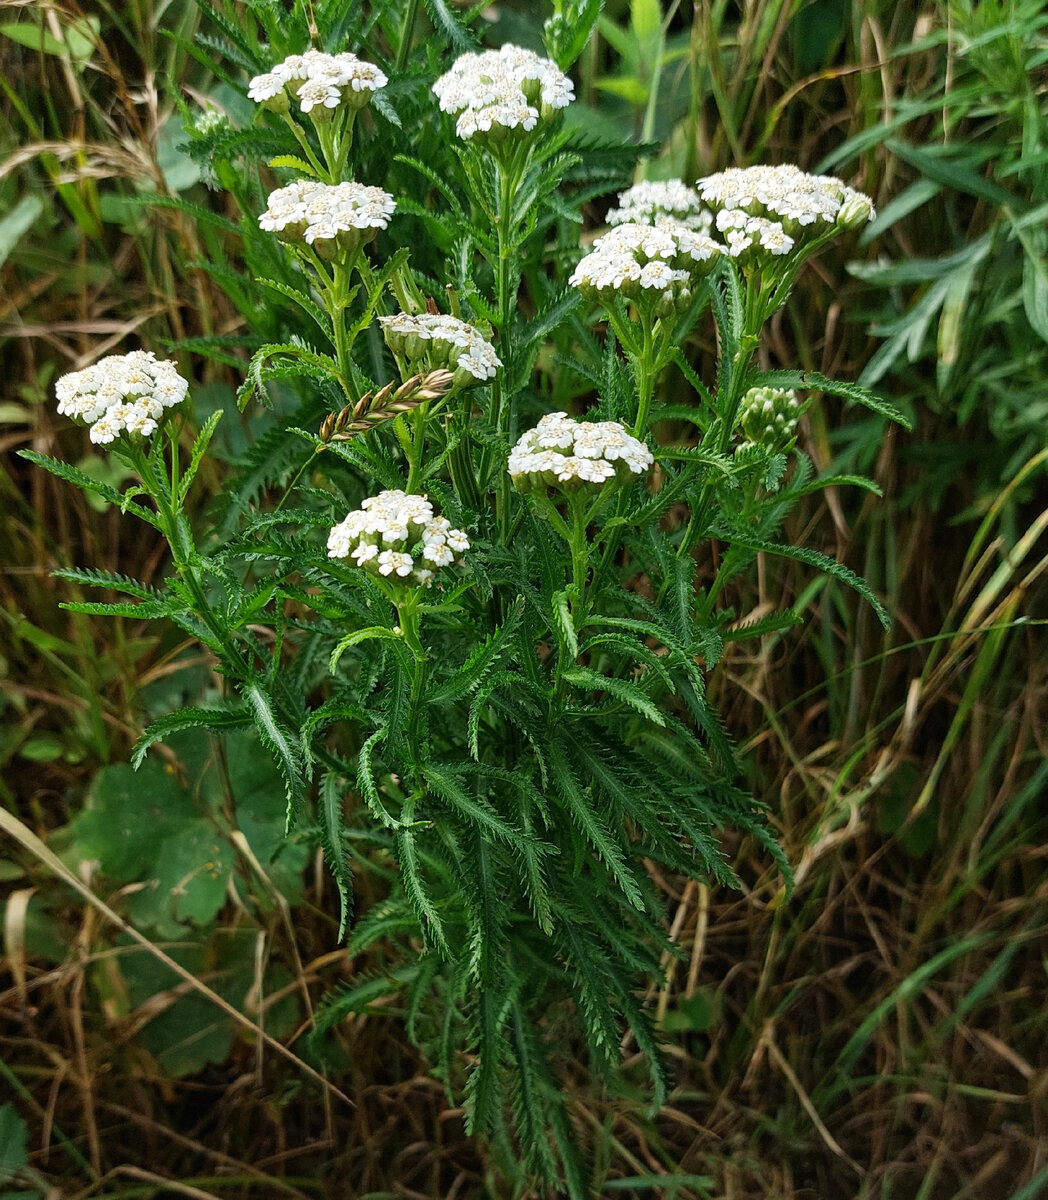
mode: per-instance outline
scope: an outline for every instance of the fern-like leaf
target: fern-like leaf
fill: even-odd
[[[133,750],[131,764],[137,770],[151,746],[166,739],[173,734],[191,729],[202,728],[215,732],[225,732],[250,726],[253,718],[245,705],[238,705],[227,708],[204,708],[188,707],[179,709],[157,720],[140,737]]]

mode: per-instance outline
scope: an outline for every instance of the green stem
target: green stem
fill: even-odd
[[[180,465],[179,442],[183,422],[179,420],[170,435],[170,494],[174,503],[178,503],[180,484]]]
[[[656,375],[658,367],[655,352],[653,323],[645,316],[642,320],[642,340],[639,358],[634,364],[635,378],[638,395],[638,409],[635,423],[631,431],[634,436],[641,439],[645,437],[654,395]]]
[[[415,494],[421,483],[426,426],[429,418],[429,403],[423,403],[418,406],[410,423],[411,445],[411,452],[409,456],[409,470],[406,491],[410,494]]]
[[[468,510],[479,513],[483,505],[479,485],[475,474],[469,427],[469,402],[467,398],[464,408],[451,418],[450,433],[458,439],[449,457],[449,464],[452,481],[456,492]]]
[[[354,127],[357,110],[350,108],[345,113],[343,126],[337,139],[337,151],[334,172],[334,179],[336,183],[342,181],[345,173],[349,155],[353,142]]]
[[[283,117],[299,144],[308,161],[320,179],[325,182],[331,182],[326,169],[319,161],[313,151],[304,133],[288,112]]]
[[[717,430],[716,452],[723,456],[729,448],[736,418],[743,394],[743,388],[758,341],[758,333],[744,333],[731,360],[725,407],[719,423],[711,427]],[[705,533],[709,507],[712,500],[715,484],[713,471],[708,474],[700,491],[678,550],[679,556],[689,553],[696,540]],[[747,296],[747,310],[751,307]]]
[[[510,329],[517,294],[513,269],[517,248],[513,217],[514,201],[522,173],[519,156],[515,153],[497,161],[499,188],[499,207],[496,223],[497,246],[496,283],[496,296],[498,311],[498,345],[503,367],[493,382],[491,420],[497,435],[508,436],[511,419],[511,408],[506,402],[510,397],[504,394],[504,383],[512,384],[515,377]],[[511,484],[507,473],[501,469],[496,484],[496,521],[503,543],[507,535],[511,509]],[[483,473],[486,477],[488,464],[485,457]]]
[[[279,512],[283,507],[285,502],[291,494],[304,474],[311,465],[319,452],[315,448],[310,456],[304,461],[287,487],[275,507],[274,512]]]
[[[418,592],[411,592],[396,604],[400,626],[405,642],[412,654],[413,670],[409,707],[407,738],[410,756],[415,763],[419,762],[418,733],[419,720],[424,703],[425,687],[428,670],[428,658],[421,644],[419,630]]]
[[[409,58],[418,6],[418,0],[409,0],[401,33],[400,43],[396,59],[396,72],[398,76],[403,75]]]
[[[575,493],[569,499],[572,520],[570,541],[572,564],[572,582],[574,594],[571,605],[572,622],[576,633],[583,626],[587,614],[586,593],[586,585],[589,566],[589,544],[587,538],[587,527],[589,520],[589,513],[583,493]]]
[[[504,413],[503,396],[503,378],[511,378],[510,367],[511,342],[509,334],[513,303],[517,297],[514,289],[511,295],[513,258],[517,249],[513,235],[513,202],[519,179],[516,157],[512,156],[507,160],[496,160],[499,185],[499,207],[496,223],[497,253],[496,274],[496,299],[498,311],[498,345],[504,372],[496,378],[492,386],[492,422],[498,433],[504,433],[507,414]]]
[[[349,276],[352,269],[352,265],[336,260],[333,265],[333,273],[331,286],[327,293],[328,309],[332,324],[339,377],[344,390],[352,403],[357,403],[360,397],[353,378],[351,353],[352,345],[346,326],[346,311],[349,289]]]

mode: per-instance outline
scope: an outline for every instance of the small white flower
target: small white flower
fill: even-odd
[[[249,84],[248,97],[255,102],[260,103],[270,100],[283,93],[286,79],[275,73],[263,73],[253,78]]]
[[[413,361],[424,359],[429,369],[445,368],[453,372],[457,386],[481,383],[493,378],[502,364],[496,353],[479,329],[453,316],[441,314],[413,314],[399,313],[389,316],[380,316],[379,320],[386,341],[392,351]]]
[[[574,98],[572,82],[554,64],[531,51],[507,44],[499,50],[463,54],[432,87],[443,111],[457,116],[456,131],[459,137],[468,140],[478,134],[490,134],[494,131],[531,130],[554,111],[566,107]]]
[[[422,553],[422,557],[438,567],[450,565],[454,560],[454,554],[446,541],[433,539],[425,542]]]
[[[403,578],[410,574],[414,568],[414,560],[410,554],[389,550],[384,550],[378,556],[378,570],[381,575],[388,576],[394,573],[398,576]]]
[[[361,508],[350,513],[330,531],[327,544],[329,557],[352,560],[356,565],[393,581],[404,580],[414,585],[428,586],[436,576],[433,569],[451,566],[455,554],[469,549],[469,542],[464,532],[452,528],[446,518],[434,516],[432,505],[425,496],[409,494],[399,489],[391,489],[363,500]],[[416,565],[423,560],[427,566]]]
[[[786,235],[792,238],[805,229],[822,232],[835,224],[842,228],[854,228],[873,218],[875,214],[870,198],[845,185],[835,177],[808,174],[794,165],[786,164],[779,166],[759,166],[748,168],[732,168],[698,181],[697,189],[702,201],[715,210],[741,210],[751,217],[763,218],[780,225]]]
[[[352,182],[329,185],[309,180],[298,180],[271,193],[268,199],[266,211],[258,218],[261,229],[281,235],[284,241],[304,241],[310,245],[343,237],[347,238],[350,250],[356,248],[380,229],[386,229],[396,206],[393,197],[379,188]]]
[[[636,224],[647,225],[676,224],[696,232],[705,233],[710,230],[712,214],[703,207],[698,192],[678,180],[664,181],[642,181],[618,195],[618,207],[608,211],[607,220],[609,225]]]
[[[345,103],[356,109],[367,103],[375,91],[385,86],[389,80],[379,68],[347,52],[332,55],[312,48],[303,54],[290,56],[267,72],[254,77],[250,82],[248,93],[249,98],[277,111],[287,111],[289,93],[297,97],[305,114],[317,109],[327,111]]]
[[[147,437],[154,432],[165,410],[177,406],[185,399],[189,385],[171,362],[157,360],[151,352],[133,351],[128,354],[108,356],[82,370],[66,374],[56,381],[55,389],[59,413],[91,424],[90,438],[96,444],[109,444],[124,432]]]
[[[322,78],[310,78],[297,89],[297,94],[302,111],[307,114],[317,107],[332,109],[337,107],[341,100],[341,93],[338,86]]]
[[[545,415],[535,427],[520,438],[509,455],[508,469],[518,490],[540,490],[558,483],[573,486],[585,484],[600,485],[614,478],[622,479],[643,473],[652,465],[653,457],[646,445],[615,422],[577,422],[560,412]],[[620,462],[623,469],[621,473],[616,467]]]
[[[631,223],[616,226],[595,241],[591,252],[580,261],[568,281],[586,295],[608,301],[618,295],[635,300],[645,296],[672,302],[691,280],[711,271],[716,256],[721,253],[721,247],[706,236],[669,221],[656,226]]]

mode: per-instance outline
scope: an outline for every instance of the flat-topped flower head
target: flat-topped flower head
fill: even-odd
[[[666,222],[656,226],[631,223],[616,226],[595,241],[591,252],[582,259],[568,281],[588,297],[609,304],[617,297],[649,303],[657,315],[665,315],[689,301],[692,282],[711,271],[722,250],[721,245],[705,234],[695,232],[683,226]]]
[[[266,211],[259,218],[260,227],[288,243],[305,243],[313,247],[322,257],[333,258],[340,252],[351,256],[387,226],[396,206],[393,197],[380,188],[352,182],[329,185],[309,180],[298,180],[271,193],[268,199]]]
[[[615,422],[578,422],[560,411],[542,417],[537,426],[525,433],[512,449],[508,462],[508,470],[518,492],[543,491],[551,487],[564,492],[572,492],[588,486],[591,490],[609,482],[624,483],[646,472],[653,464],[653,457],[647,446]]]
[[[835,177],[809,174],[794,165],[785,164],[778,166],[757,166],[749,168],[732,168],[697,181],[697,190],[703,202],[716,211],[738,210],[751,217],[765,219],[780,225],[785,235],[796,240],[806,237],[821,237],[834,230],[858,228],[876,215],[869,197],[851,188]]]
[[[90,426],[90,440],[97,444],[108,444],[123,434],[149,436],[155,431],[166,410],[182,403],[188,392],[188,382],[178,372],[173,362],[160,360],[148,351],[133,351],[125,355],[108,356],[82,370],[63,375],[56,382],[55,389],[59,413],[81,420]]]
[[[351,512],[330,531],[327,545],[329,557],[348,560],[370,573],[411,587],[430,586],[438,570],[452,565],[470,546],[467,534],[451,527],[446,518],[435,515],[432,505],[424,495],[409,494],[398,489],[384,491],[363,501],[361,508]]]
[[[502,364],[492,346],[478,328],[453,316],[441,314],[413,314],[399,313],[389,316],[380,316],[379,321],[387,344],[392,352],[409,360],[416,371],[444,369],[452,372],[454,386],[465,387],[486,382],[493,378]]]
[[[609,225],[635,224],[642,225],[679,225],[698,233],[709,233],[712,225],[712,214],[704,207],[697,191],[678,180],[664,181],[642,181],[618,195],[618,207],[608,210],[607,221]]]
[[[739,421],[746,441],[763,446],[772,453],[780,453],[789,450],[795,444],[798,421],[809,403],[800,399],[794,390],[765,387],[755,387],[746,392],[741,402]]]
[[[499,144],[508,134],[530,132],[541,122],[545,122],[574,99],[573,84],[554,63],[529,50],[508,44],[497,50],[462,55],[433,85],[441,110],[457,117],[456,132],[460,138],[490,145]]]
[[[248,97],[276,113],[287,113],[293,98],[304,113],[312,115],[315,120],[330,119],[331,111],[343,104],[352,109],[361,108],[369,102],[375,91],[385,86],[388,80],[380,69],[348,52],[333,54],[311,49],[302,54],[290,56],[269,71],[256,76],[250,81]]]

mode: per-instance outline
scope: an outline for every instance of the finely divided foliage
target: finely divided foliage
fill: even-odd
[[[272,236],[264,285],[300,309],[316,343],[277,328],[249,363],[241,404],[263,397],[268,380],[303,397],[295,423],[259,443],[245,467],[245,483],[219,528],[192,529],[183,506],[219,419],[208,420],[185,457],[179,435],[194,421],[181,376],[138,350],[59,380],[60,410],[84,421],[140,479],[126,494],[40,454],[27,457],[162,530],[175,569],[159,589],[84,570],[76,578],[125,593],[126,602],[81,608],[172,620],[209,648],[230,696],[175,711],[144,734],[136,756],[178,729],[255,729],[285,781],[289,830],[311,831],[330,865],[352,951],[387,935],[405,954],[403,966],[328,1000],[313,1043],[384,989],[404,992],[411,1036],[442,1030],[428,1045],[453,1094],[464,1096],[471,1130],[504,1139],[509,1118],[524,1161],[537,1176],[582,1198],[587,1180],[557,1083],[557,1048],[578,1029],[608,1081],[617,1079],[624,1027],[645,1055],[656,1105],[668,1087],[654,1029],[636,989],[659,977],[668,942],[651,870],[734,883],[720,835],[726,828],[756,838],[789,877],[765,808],[739,787],[739,764],[705,684],[727,637],[742,636],[721,588],[763,551],[795,557],[876,599],[859,577],[817,551],[778,540],[789,507],[813,486],[810,462],[794,450],[799,415],[828,389],[885,412],[885,404],[856,387],[756,367],[763,323],[784,303],[801,264],[823,243],[872,217],[870,201],[839,181],[783,167],[726,173],[697,182],[641,183],[621,193],[607,230],[571,270],[564,237],[585,198],[607,190],[595,150],[557,124],[574,93],[565,64],[510,46],[463,55],[435,82],[410,164],[427,191],[353,177],[374,121],[396,119],[397,66],[307,48],[254,75],[246,89],[259,108],[255,139],[295,139],[271,164],[289,175],[255,214],[253,236]],[[552,410],[534,364],[551,339],[595,390],[574,414]],[[354,871],[369,870],[392,852],[398,871],[388,901],[350,924]],[[716,324],[720,361],[709,385],[696,378],[682,348],[701,320]],[[661,408],[657,380],[673,362],[695,383],[695,404]],[[697,438],[680,444],[655,435],[660,419],[685,417]],[[453,143],[439,174],[426,161],[427,138]],[[712,564],[703,547],[714,537],[725,550]],[[351,870],[346,821],[355,827]]]

